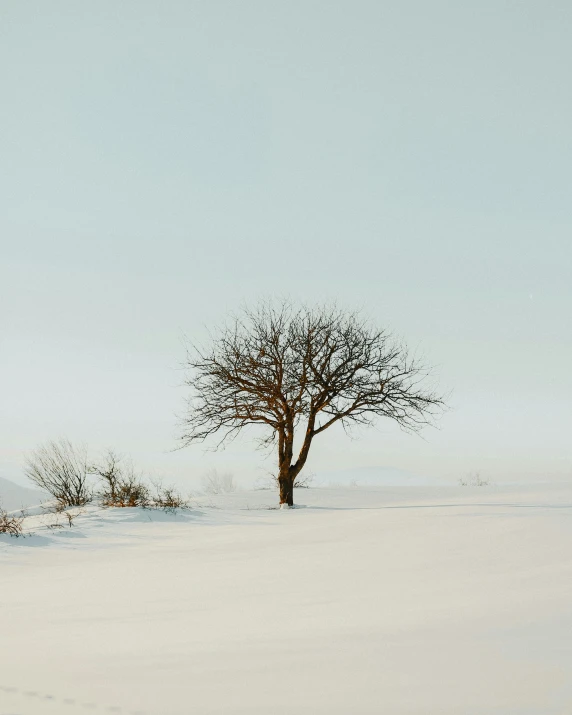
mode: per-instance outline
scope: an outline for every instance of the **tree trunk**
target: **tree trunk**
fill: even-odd
[[[293,489],[294,481],[289,475],[279,476],[280,500],[280,504],[286,504],[289,506],[293,506]]]

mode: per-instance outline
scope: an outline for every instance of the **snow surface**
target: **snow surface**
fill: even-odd
[[[26,521],[36,534],[25,539],[0,538],[0,715],[74,715],[78,713],[139,713],[148,715],[245,714],[524,715],[572,714],[572,486],[542,486],[519,488],[412,487],[296,490],[301,509],[276,510],[274,492],[246,492],[200,499],[193,510],[173,515],[136,509],[86,510],[71,527],[46,528],[56,517],[39,514]]]

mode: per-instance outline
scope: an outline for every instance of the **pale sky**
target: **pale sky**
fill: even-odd
[[[497,481],[572,477],[572,82],[572,3],[562,1],[340,2],[116,1],[5,0],[0,4],[1,168],[0,476],[21,480],[22,454],[44,440],[65,436],[97,452],[110,444],[156,474],[189,484],[210,467],[228,469],[245,482],[272,467],[246,438],[215,455],[198,446],[175,453],[176,413],[183,410],[181,335],[198,340],[233,308],[262,296],[287,295],[306,301],[328,300],[363,309],[374,321],[395,331],[433,363],[443,391],[452,391],[450,412],[422,438],[404,435],[385,423],[352,442],[335,433],[317,438],[309,466],[314,471],[390,465],[450,482],[475,469]]]

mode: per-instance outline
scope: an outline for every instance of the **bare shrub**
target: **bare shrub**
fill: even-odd
[[[189,500],[181,495],[173,486],[165,486],[158,482],[154,482],[153,485],[155,490],[150,501],[146,506],[161,509],[173,513],[180,509],[189,509]]]
[[[470,472],[467,476],[459,479],[459,483],[461,486],[478,487],[486,486],[490,485],[490,479],[481,477],[480,472]]]
[[[141,476],[136,473],[133,463],[119,455],[112,450],[108,450],[101,462],[90,467],[90,473],[100,478],[103,487],[97,492],[97,496],[101,499],[102,505],[108,507],[128,507],[147,506],[151,498],[149,487],[143,482]]]
[[[173,512],[179,509],[189,508],[188,499],[184,498],[174,487],[167,487],[158,482],[151,481],[151,485],[145,483],[142,475],[136,471],[132,461],[124,457],[109,449],[100,462],[91,466],[90,472],[100,478],[102,488],[96,493],[104,507],[137,507],[162,509]]]
[[[103,505],[111,507],[127,507],[146,506],[149,501],[149,488],[134,475],[129,475],[126,479],[119,484],[113,498],[109,497],[103,499]]]
[[[20,516],[15,516],[0,508],[0,534],[7,534],[13,537],[23,536],[23,530],[22,525],[26,514],[22,510]]]
[[[220,473],[215,469],[210,469],[203,477],[201,481],[205,493],[211,495],[215,495],[236,492],[236,485],[234,481],[234,477],[231,472]]]
[[[29,479],[37,486],[46,491],[55,498],[61,506],[81,506],[91,501],[92,495],[88,483],[89,471],[86,448],[74,446],[69,440],[62,439],[58,441],[51,441],[33,451],[27,459],[25,472]]]

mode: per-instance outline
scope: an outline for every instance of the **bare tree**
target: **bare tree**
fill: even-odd
[[[191,390],[186,415],[183,419],[182,447],[219,433],[223,434],[219,444],[235,436],[246,426],[257,425],[265,428],[262,444],[277,446],[280,504],[293,505],[293,484],[306,463],[313,439],[337,422],[347,429],[353,425],[369,425],[378,417],[390,418],[406,430],[417,431],[429,422],[444,405],[439,395],[421,385],[428,374],[402,344],[393,339],[387,332],[373,328],[357,313],[347,313],[335,307],[295,308],[288,303],[277,305],[267,302],[252,310],[246,309],[214,337],[211,346],[206,350],[191,346],[187,352],[186,365],[188,373],[185,383]]]
[[[87,450],[83,447],[77,447],[64,438],[58,441],[51,441],[32,452],[26,461],[25,472],[32,482],[49,493],[63,506],[81,506],[91,501],[91,492],[88,484],[89,470],[87,456]]]
[[[151,497],[151,501],[144,507],[151,508],[161,509],[167,512],[175,513],[179,510],[186,510],[190,508],[190,501],[188,497],[184,497],[174,486],[165,486],[159,481],[152,482],[154,488],[154,492]]]

